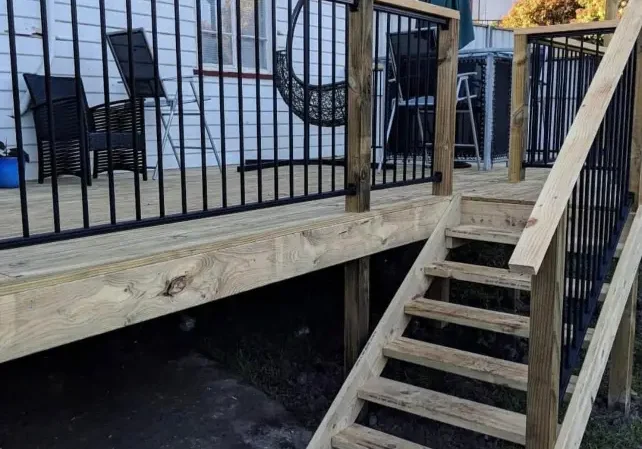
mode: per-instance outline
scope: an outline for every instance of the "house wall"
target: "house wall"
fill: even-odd
[[[280,159],[290,155],[290,135],[293,142],[294,158],[303,158],[304,124],[294,115],[290,134],[289,108],[274,87],[272,53],[269,53],[267,79],[260,79],[257,99],[257,79],[239,79],[234,77],[204,76],[204,95],[209,99],[206,103],[206,119],[219,152],[225,147],[227,164],[238,164],[240,159],[241,133],[239,110],[239,91],[242,95],[244,158],[256,159],[259,142],[264,160],[273,158],[275,146]],[[77,0],[79,25],[81,73],[90,106],[104,103],[103,81],[98,0]],[[14,0],[17,33],[18,67],[20,74],[37,72],[42,66],[42,39],[40,35],[40,0]],[[346,52],[345,47],[346,8],[336,5],[334,59],[332,52],[332,3],[324,1],[321,6],[321,82],[331,82],[333,66],[337,82],[345,79]],[[6,63],[0,65],[0,137],[10,146],[16,143],[9,58],[9,45],[6,0],[0,0],[0,59]],[[53,74],[74,76],[74,64],[70,0],[49,0],[55,3],[54,47]],[[174,0],[157,0],[159,36],[159,62],[161,77],[175,77],[177,73],[174,10]],[[182,76],[194,75],[197,64],[196,21],[195,0],[180,0],[180,11]],[[201,165],[200,138],[200,117],[185,115],[186,162],[189,167],[197,167]],[[318,2],[311,0],[310,23],[310,83],[319,83]],[[22,115],[24,144],[33,161],[27,167],[27,179],[34,179],[37,174],[36,136],[30,112]],[[322,155],[326,157],[332,154],[332,129],[309,126],[311,158],[316,158],[320,139]],[[145,28],[151,43],[151,0],[132,0],[133,26]],[[125,0],[106,0],[108,32],[126,27]],[[289,16],[287,0],[276,0],[276,49],[285,48]],[[126,94],[110,51],[108,50],[110,101],[125,99]],[[156,165],[155,113],[151,110],[146,113],[148,166]],[[303,16],[295,32],[293,59],[295,72],[303,78]],[[476,27],[476,40],[468,47],[484,48],[489,37],[486,27]],[[344,126],[334,129],[336,156],[344,155]],[[378,55],[385,55],[385,21],[382,14],[380,18]],[[178,167],[169,144],[165,149],[164,164],[166,168]],[[383,134],[383,107],[379,107],[377,141],[380,145]],[[496,43],[500,35],[507,43],[511,37],[509,32],[494,30],[492,35]],[[271,21],[272,1],[268,1],[268,35],[272,38]],[[166,90],[172,94],[177,89],[174,81],[165,82]],[[208,146],[207,165],[215,165],[216,161]],[[221,141],[221,115],[225,120],[225,143]],[[186,82],[183,87],[185,98],[190,99],[191,89]],[[223,86],[223,115],[219,95],[220,82]],[[178,140],[177,119],[172,129],[172,136]],[[186,106],[186,112],[196,112],[195,104]],[[26,89],[20,76],[20,88],[24,97]],[[395,19],[391,24],[391,32],[398,28]],[[277,120],[276,136],[274,130],[274,116]],[[276,115],[273,106],[276,95]],[[219,70],[216,66],[205,70]]]
[[[517,2],[517,0],[472,0],[472,5],[473,19],[479,21],[497,21],[507,14],[513,4]]]
[[[474,25],[474,31],[475,39],[461,50],[463,51],[492,48],[497,49],[513,49],[514,44],[513,31],[508,30],[485,25]]]
[[[256,158],[259,119],[263,158],[272,158],[276,141],[279,157],[288,157],[290,132],[288,107],[277,92],[277,135],[274,137],[273,79],[261,80],[258,99],[255,79],[242,79],[240,85],[238,78],[224,77],[220,79],[224,87],[225,150],[228,164],[238,164],[240,151],[239,90],[243,98],[243,125],[245,159]],[[104,103],[103,81],[98,0],[77,0],[79,25],[81,73],[90,106]],[[42,39],[40,35],[40,0],[14,0],[17,33],[18,67],[20,74],[37,72],[42,64]],[[0,65],[0,138],[11,146],[16,144],[11,78],[6,0],[0,0],[0,58],[7,63]],[[74,76],[70,0],[55,0],[55,56],[52,66],[52,74]],[[176,77],[176,46],[174,26],[174,6],[172,0],[157,0],[159,36],[159,64],[162,77]],[[196,42],[195,0],[180,0],[182,73],[185,77],[193,75],[197,67]],[[220,153],[222,148],[219,85],[219,76],[204,76],[204,94],[209,99],[206,103],[206,119]],[[326,2],[322,3],[321,77],[324,83],[332,79],[332,6]],[[192,147],[200,147],[200,117],[185,115],[186,162],[190,166],[201,166],[200,150]],[[336,46],[335,76],[338,81],[345,79],[345,10],[343,6],[336,6],[336,34],[339,38]],[[32,162],[27,167],[28,180],[37,176],[37,159],[36,138],[31,113],[22,115],[23,142]],[[318,4],[313,0],[310,16],[310,82],[316,84],[318,80]],[[107,0],[106,5],[108,32],[126,27],[125,0]],[[151,5],[149,0],[132,0],[133,26],[146,29],[151,43]],[[278,0],[276,18],[277,49],[285,47],[288,19],[287,1]],[[109,51],[110,101],[127,98],[112,55]],[[153,110],[146,113],[148,165],[156,165],[155,116]],[[303,78],[303,29],[301,20],[295,32],[293,59],[295,72]],[[293,116],[294,158],[302,158],[304,128],[301,120]],[[321,129],[323,156],[330,156],[331,129]],[[319,128],[310,125],[310,144],[314,158],[318,148]],[[336,155],[343,156],[343,128],[336,128]],[[165,150],[164,166],[168,168],[176,167],[177,163],[168,144]],[[183,85],[184,97],[191,100],[191,88],[187,82]],[[177,83],[165,81],[166,90],[173,95]],[[208,147],[208,165],[217,163]],[[176,120],[171,135],[178,141],[178,129]],[[20,90],[24,96],[27,88],[20,76]],[[186,107],[186,112],[196,112],[193,104]],[[272,73],[271,56],[268,74]],[[215,71],[219,67],[204,67]]]

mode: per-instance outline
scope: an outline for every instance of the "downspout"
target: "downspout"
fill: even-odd
[[[48,62],[52,68],[55,57],[56,40],[55,25],[56,21],[55,16],[55,0],[46,0],[47,14],[47,18],[48,38],[50,61]],[[20,106],[21,116],[28,112],[31,98],[27,90],[21,93],[20,100]],[[43,55],[43,59],[36,73],[41,75],[44,74],[45,61]]]

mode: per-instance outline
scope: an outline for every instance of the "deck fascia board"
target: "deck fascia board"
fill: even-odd
[[[41,273],[35,277],[0,283],[0,363],[9,360],[209,302],[393,248],[427,239],[450,202],[448,197],[428,197],[423,200],[402,202],[361,214],[343,213],[338,217],[322,220],[307,220],[303,223],[183,249],[177,249],[131,260],[126,260],[49,275]]]

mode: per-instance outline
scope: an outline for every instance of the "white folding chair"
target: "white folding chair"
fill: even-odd
[[[423,127],[422,114],[426,111],[427,107],[434,107],[435,103],[435,96],[425,96],[406,99],[405,100],[399,79],[399,75],[392,43],[388,38],[389,55],[391,75],[388,79],[388,83],[396,83],[397,93],[396,97],[391,100],[391,113],[386,128],[385,139],[385,143],[388,143],[397,111],[402,107],[413,108],[418,127],[420,139],[424,148],[432,144],[425,141],[425,131]],[[462,102],[466,102],[470,124],[473,136],[473,144],[455,144],[458,146],[473,146],[475,150],[476,161],[478,170],[481,170],[481,160],[472,100],[478,95],[472,95],[469,80],[471,76],[478,75],[474,72],[461,73],[457,75],[457,97],[456,104],[458,105]],[[378,170],[380,171],[385,161],[383,161],[383,153],[378,157]]]

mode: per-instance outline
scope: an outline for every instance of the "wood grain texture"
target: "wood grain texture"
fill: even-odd
[[[494,228],[472,225],[460,225],[460,226],[447,230],[447,236],[453,238],[474,241],[491,242],[501,244],[515,245],[518,241],[521,235],[521,228],[508,229]]]
[[[346,263],[344,267],[344,372],[346,377],[352,368],[368,338],[369,334],[370,300],[369,290],[370,282],[370,257],[364,257]]]
[[[530,276],[521,274],[512,273],[505,269],[477,265],[448,261],[428,264],[424,270],[427,275],[445,278],[456,279],[456,280],[508,288],[513,288],[525,291],[529,291],[531,287],[531,281]]]
[[[465,197],[462,204],[462,225],[468,225],[481,226],[490,228],[514,230],[519,229],[520,233],[526,225],[528,219],[532,211],[534,203],[508,202],[489,202],[488,199],[473,199]],[[529,180],[519,184],[504,184],[504,186],[518,187],[530,184],[532,176],[529,176]]]
[[[346,212],[362,212],[370,209],[370,188],[372,127],[372,72],[373,58],[372,54],[373,38],[373,0],[360,0],[357,8],[351,8],[349,15],[349,28],[348,33],[350,41],[348,53],[349,74],[348,81],[348,96],[347,105],[348,113],[346,171],[348,185],[354,185],[356,189],[356,195],[346,195]]]
[[[528,317],[449,303],[422,298],[417,298],[409,302],[405,307],[405,311],[408,315],[436,320],[441,320],[449,323],[481,329],[525,338],[529,338],[529,323],[530,321]]]
[[[631,0],[606,52],[569,131],[555,163],[534,208],[526,228],[511,258],[509,264],[512,271],[533,274],[537,273],[559,223],[597,133],[631,53],[635,48],[642,25],[642,0]]]
[[[630,170],[630,186],[629,191],[634,193],[635,197],[632,207],[633,211],[638,210],[638,205],[641,199],[640,190],[640,178],[642,174],[642,94],[636,94],[634,99],[633,112],[631,157]],[[635,92],[642,92],[642,68],[639,64],[636,68],[633,88]],[[635,50],[637,55],[637,60],[642,62],[642,37],[638,37]]]
[[[332,446],[336,449],[429,449],[427,447],[398,438],[373,429],[368,428],[357,424],[352,425],[332,438]]]
[[[559,392],[562,342],[562,312],[564,299],[566,240],[566,221],[564,217],[547,252],[541,270],[532,280],[529,349],[529,370],[527,396],[527,412],[526,445],[529,449],[552,449],[556,441],[558,422]]]
[[[525,179],[525,172],[523,166],[524,155],[526,143],[526,138],[528,118],[528,100],[529,72],[528,68],[529,64],[528,37],[525,35],[514,35],[514,48],[512,76],[511,101],[511,114],[509,148],[509,182],[515,183]]]
[[[454,151],[456,118],[459,28],[459,20],[451,19],[446,30],[442,29],[439,34],[438,57],[438,72],[436,96],[437,100],[435,115],[435,124],[433,173],[441,173],[442,178],[440,183],[433,183],[433,194],[443,196],[451,195],[453,190]]]
[[[562,33],[599,30],[611,30],[617,28],[619,21],[617,20],[607,20],[584,23],[575,23],[556,25],[543,26],[523,28],[514,29],[513,31],[516,36],[521,35],[554,35]]]
[[[625,416],[629,416],[631,409],[631,394],[633,375],[633,368],[635,344],[636,322],[636,318],[638,295],[638,288],[639,276],[636,274],[621,322],[620,322],[611,353],[611,361],[609,377],[608,404],[610,408],[614,408],[619,405],[623,409]]]
[[[359,2],[358,8],[351,8],[349,15],[349,34],[350,44],[348,54],[349,73],[348,86],[348,113],[349,121],[347,141],[347,183],[356,187],[356,194],[346,196],[346,212],[367,212],[370,208],[371,164],[372,76],[373,0],[364,0]],[[370,263],[368,257],[347,262],[344,269],[344,371],[346,375],[352,367],[368,337],[370,308],[369,300]]]
[[[424,275],[422,267],[427,263],[445,259],[448,253],[445,244],[445,229],[459,223],[461,197],[454,196],[445,211],[440,214],[438,223],[373,332],[361,354],[308,445],[307,449],[330,449],[332,437],[353,424],[363,406],[363,401],[359,400],[357,393],[361,386],[373,378],[379,376],[386,364],[386,360],[382,353],[382,347],[388,342],[402,335],[408,324],[410,318],[404,314],[404,305],[414,297],[423,296],[430,286],[432,279]]]
[[[432,283],[430,287],[427,291],[425,295],[426,297],[436,299],[442,302],[449,302],[451,290],[450,291],[451,284],[450,279],[439,278],[435,278]],[[440,322],[433,322],[432,324],[435,328],[442,329],[449,324],[444,321]],[[448,245],[450,240],[448,237],[446,240],[446,245],[447,249],[453,249]]]
[[[620,0],[606,0],[606,20],[617,20],[619,7],[621,2]]]
[[[228,233],[223,227],[253,230],[253,225],[260,227],[280,219],[284,223],[301,219],[291,214],[316,218],[344,211],[344,198],[339,197],[311,202],[281,206],[261,211],[251,211],[166,226],[157,229],[174,230],[180,235],[175,244],[188,244],[204,235],[219,235]],[[491,171],[481,172],[473,168],[456,170],[454,174],[454,191],[466,195],[489,199],[494,198],[535,201],[548,174],[549,169],[529,169],[529,179],[520,185],[507,184],[505,167],[497,163]],[[30,229],[34,233],[53,232],[52,191],[50,183],[27,182],[30,216]],[[61,214],[61,229],[66,230],[82,227],[81,200],[79,178],[63,176],[59,180],[59,191]],[[20,196],[16,189],[5,189],[0,196],[0,238],[21,237]],[[91,226],[109,224],[109,192],[107,175],[94,179],[88,194]],[[371,192],[371,207],[386,206],[394,202],[425,198],[431,193],[431,185],[418,184]],[[133,182],[127,173],[116,172],[115,183],[118,221],[135,220],[135,213],[131,200],[134,195]],[[165,206],[168,214],[181,213],[180,186],[180,170],[165,170]],[[140,183],[142,216],[148,219],[159,215],[158,182],[151,180]],[[126,245],[103,245],[94,257],[101,260],[106,252],[118,258],[120,253],[130,253],[137,247],[139,238],[146,239],[153,231],[149,228],[119,234],[133,237]],[[200,169],[187,169],[188,211],[202,211],[202,175]],[[220,207],[222,178],[217,166],[208,169],[208,200],[212,208]],[[227,176],[228,206],[238,206],[240,202],[239,176],[234,166],[229,166]],[[17,260],[26,267],[34,265],[39,257],[21,257],[22,252],[10,250],[13,268],[7,271],[8,262],[0,257],[0,273],[11,276],[20,266],[12,261]],[[258,177],[256,171],[245,173],[247,203],[257,202]],[[262,178],[263,200],[268,201],[274,197],[275,172],[265,169]],[[279,167],[278,174],[279,198],[289,197],[289,167]],[[296,165],[293,170],[295,196],[301,196],[304,191],[304,168]],[[309,167],[309,192],[317,192],[318,169],[317,165]],[[323,191],[331,191],[331,167],[322,166]],[[341,180],[344,176],[343,167],[336,167],[336,179]],[[53,269],[63,261],[57,259],[45,263]],[[384,174],[384,170],[376,174],[376,182],[382,184]],[[388,182],[392,178],[394,170],[389,168],[385,170]],[[397,164],[397,175],[401,180],[403,164]],[[69,248],[60,242],[66,254]],[[180,232],[187,227],[193,232]],[[126,246],[128,250],[124,251],[117,246]],[[145,251],[155,249],[152,244]],[[156,251],[161,252],[162,248],[155,247]]]
[[[359,391],[359,397],[364,400],[458,427],[492,436],[519,444],[524,444],[524,438],[525,416],[517,413],[478,403],[380,377],[368,381]]]
[[[460,14],[457,10],[434,5],[416,0],[375,0],[375,4],[378,5],[386,6],[411,12],[417,12],[436,17],[446,18],[460,20]]]
[[[0,285],[0,361],[4,361],[198,305],[378,252],[429,237],[450,203],[447,197],[435,204],[433,199],[426,204],[414,203],[385,212],[375,211],[359,214],[347,214],[338,219],[303,224],[297,227],[251,237],[233,238],[215,245],[171,252],[155,262],[153,256],[142,265],[139,260],[118,264],[118,271],[111,267],[96,267],[22,283]]]
[[[507,386],[519,390],[526,391],[528,372],[527,365],[504,360],[421,341],[401,337],[388,343],[383,349],[383,353],[387,357],[446,372],[498,385]]]
[[[596,324],[594,333],[588,349],[569,405],[555,445],[555,449],[579,449],[590,415],[616,336],[617,332],[629,299],[642,256],[642,215],[637,214],[633,222],[621,256],[612,277],[609,289]]]

